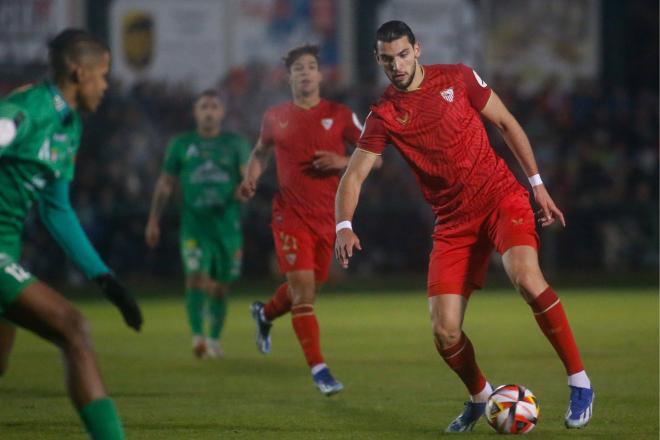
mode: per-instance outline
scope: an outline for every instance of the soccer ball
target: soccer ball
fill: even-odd
[[[520,385],[511,384],[513,385],[503,385],[494,390],[488,400],[485,414],[489,423],[498,433],[507,434],[525,434],[531,431],[537,423],[539,415],[539,406],[533,393],[528,389]]]

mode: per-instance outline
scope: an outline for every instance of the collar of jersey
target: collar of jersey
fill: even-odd
[[[65,121],[72,113],[72,110],[62,95],[60,90],[57,85],[50,81],[46,81],[45,84],[52,97],[53,108],[59,116],[61,121]]]

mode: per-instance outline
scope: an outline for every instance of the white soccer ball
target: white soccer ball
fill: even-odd
[[[488,422],[498,433],[507,434],[525,434],[531,431],[537,423],[539,416],[539,406],[535,396],[531,391],[523,386],[514,384],[510,385],[503,385],[494,390],[488,400],[485,414]]]

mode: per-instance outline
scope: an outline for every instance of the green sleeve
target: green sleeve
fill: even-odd
[[[175,140],[171,140],[169,144],[166,153],[162,169],[165,173],[170,175],[177,176],[179,175],[181,169],[181,165],[180,150],[178,147],[178,142]]]
[[[7,119],[12,122],[15,128],[15,132],[13,136],[8,136],[7,132],[0,133],[0,156],[9,147],[21,141],[25,136],[29,129],[29,122],[28,113],[21,107],[13,103],[6,101],[0,101],[0,119]]]
[[[67,256],[83,273],[89,280],[97,276],[111,271],[102,260],[84,232],[70,203],[69,194],[69,182],[63,179],[56,179],[48,184],[42,193],[42,197],[39,207],[40,218],[52,236]]]

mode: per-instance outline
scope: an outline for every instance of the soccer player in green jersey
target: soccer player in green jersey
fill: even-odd
[[[106,45],[83,30],[68,29],[56,36],[48,46],[52,78],[39,84],[21,88],[0,101],[0,230],[0,317],[5,320],[0,322],[0,373],[5,371],[15,333],[14,324],[27,329],[56,345],[63,353],[68,392],[91,438],[109,440],[124,439],[123,429],[113,401],[107,396],[91,345],[87,323],[73,305],[57,292],[36,278],[20,265],[21,237],[24,221],[32,205],[38,205],[40,217],[52,236],[67,255],[87,277],[96,281],[106,295],[120,310],[126,323],[137,331],[141,328],[142,317],[139,307],[128,291],[120,284],[89,242],[69,202],[69,184],[73,177],[75,156],[80,144],[81,128],[80,110],[94,112],[99,105],[107,87],[106,77],[110,63],[110,54]]]
[[[220,125],[225,113],[224,104],[215,90],[207,90],[196,99],[193,110],[197,130],[180,134],[172,139],[167,150],[161,174],[156,184],[146,231],[146,243],[153,248],[158,244],[160,237],[159,221],[164,205],[170,196],[177,180],[181,186],[183,199],[180,240],[183,265],[186,276],[186,308],[193,337],[193,352],[198,358],[223,356],[219,340],[225,320],[230,283],[240,275],[242,251],[242,237],[240,223],[240,205],[236,195],[237,188],[241,181],[250,152],[250,146],[244,138],[236,134],[221,131]],[[208,338],[204,339],[204,322],[205,308],[209,317]]]

